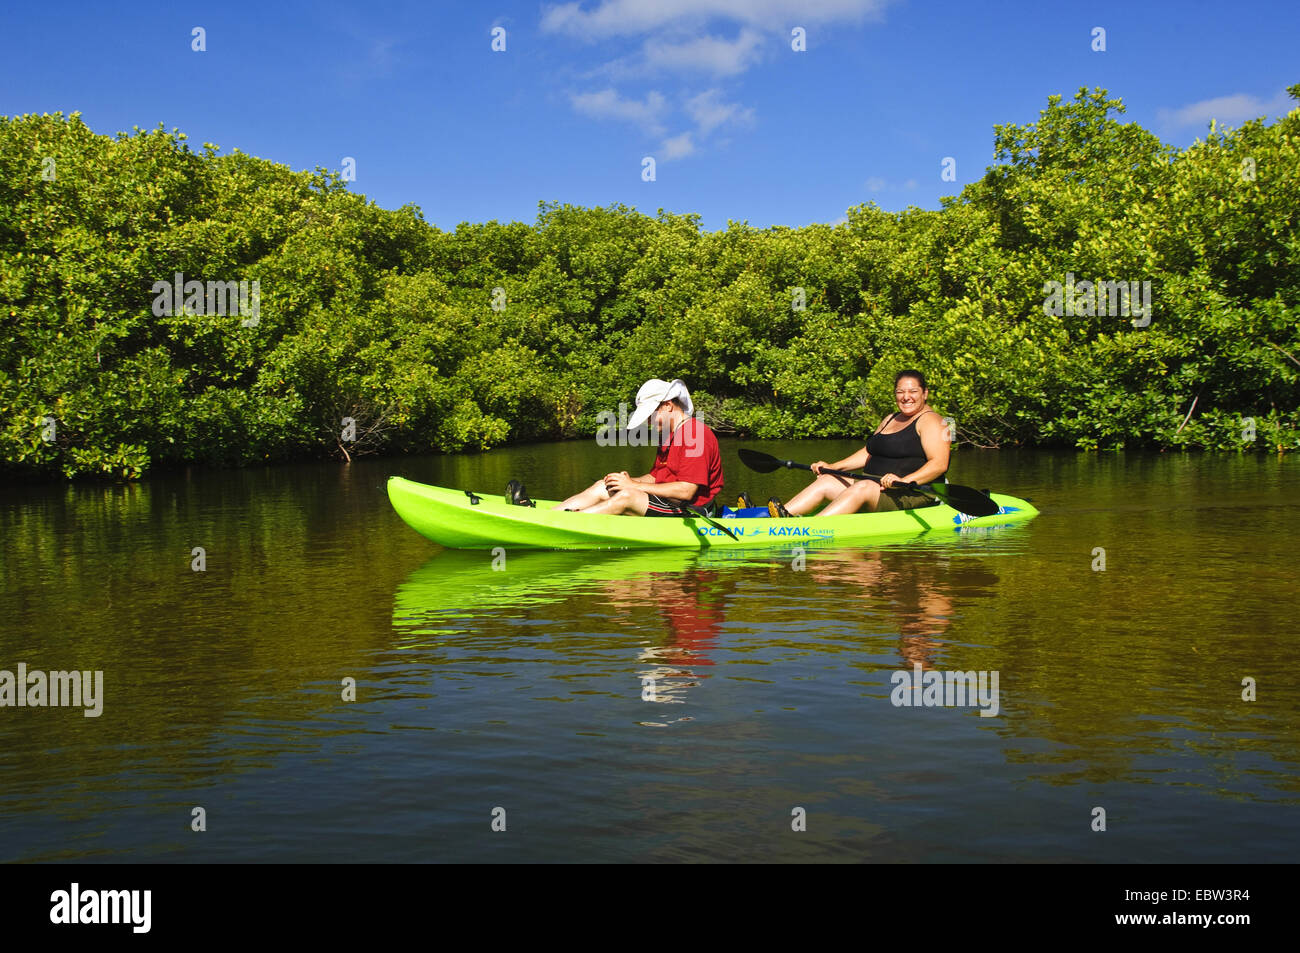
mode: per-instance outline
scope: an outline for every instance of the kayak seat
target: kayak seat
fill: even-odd
[[[769,514],[766,506],[759,507],[755,506],[744,508],[732,508],[723,506],[721,513],[722,518],[769,518]]]

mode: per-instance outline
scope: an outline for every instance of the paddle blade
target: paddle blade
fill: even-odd
[[[759,473],[769,473],[781,468],[785,464],[771,455],[741,447],[738,452],[741,462],[747,467]]]
[[[962,513],[975,517],[996,515],[1000,509],[999,505],[988,496],[973,488],[961,485],[937,483],[929,485],[930,490],[948,505]]]

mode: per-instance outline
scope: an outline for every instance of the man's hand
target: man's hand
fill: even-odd
[[[607,490],[611,496],[623,489],[628,487],[633,483],[627,471],[619,471],[621,472],[607,474],[604,478],[604,483]]]

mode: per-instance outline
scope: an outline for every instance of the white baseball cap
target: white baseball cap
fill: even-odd
[[[662,402],[676,399],[683,405],[685,414],[689,416],[693,414],[693,405],[687,388],[683,381],[678,379],[668,382],[658,379],[651,379],[641,386],[636,396],[636,409],[628,420],[627,429],[631,430],[636,428],[647,419]]]

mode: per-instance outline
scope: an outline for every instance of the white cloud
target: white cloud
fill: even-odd
[[[683,41],[660,39],[648,39],[643,48],[645,68],[652,71],[698,71],[711,73],[718,76],[732,76],[743,72],[757,61],[762,43],[762,35],[755,30],[743,29],[734,41],[712,36],[699,36]]]
[[[595,118],[637,122],[649,135],[663,136],[667,117],[662,95],[651,91],[644,101],[623,98],[613,87],[631,80],[702,73],[714,77],[737,77],[761,61],[765,50],[788,42],[791,27],[879,19],[886,6],[896,0],[638,0],[596,0],[592,3],[568,2],[543,7],[540,24],[543,33],[562,34],[611,47],[610,38],[623,37],[630,39],[605,60],[582,74],[582,79],[610,85],[604,89],[570,96],[576,111]],[[693,154],[709,134],[723,126],[744,126],[754,121],[755,109],[723,101],[719,90],[709,89],[684,98],[684,110],[696,128],[663,141],[664,157],[673,158]]]
[[[677,159],[697,152],[696,136],[705,137],[723,125],[743,126],[753,122],[755,109],[732,102],[723,102],[719,89],[710,89],[687,99],[683,107],[697,128],[693,131],[686,131],[663,141],[660,152],[663,159]],[[667,108],[665,97],[656,91],[649,92],[643,101],[622,97],[613,87],[602,90],[571,95],[570,99],[575,111],[596,119],[611,119],[636,123],[649,135],[662,135],[665,130],[664,119]]]
[[[695,148],[691,134],[688,130],[679,135],[665,140],[661,146],[659,158],[666,160],[677,159],[694,154]]]
[[[707,134],[717,127],[726,123],[748,124],[753,122],[755,110],[751,107],[742,107],[737,103],[724,103],[720,101],[720,91],[716,89],[709,89],[687,100],[685,107],[687,113],[695,123],[702,134]]]
[[[649,33],[674,25],[696,25],[713,20],[727,20],[768,30],[787,31],[791,26],[836,21],[857,21],[878,17],[890,0],[652,0],[604,0],[586,11],[578,1],[545,7],[540,25],[544,32],[560,32],[590,40],[613,36]]]
[[[884,190],[887,184],[885,180],[880,177],[874,176],[867,179],[865,186],[868,191],[873,192],[878,192]]]
[[[1163,126],[1176,128],[1206,125],[1212,119],[1235,126],[1245,121],[1263,116],[1286,114],[1292,103],[1286,91],[1281,91],[1270,100],[1264,101],[1252,95],[1242,93],[1203,100],[1176,109],[1162,108],[1157,111],[1157,119]]]
[[[649,91],[644,101],[622,98],[612,87],[598,91],[571,95],[571,103],[576,111],[593,118],[629,121],[642,126],[648,134],[657,135],[663,132],[662,118],[666,103],[664,97],[656,91]]]

